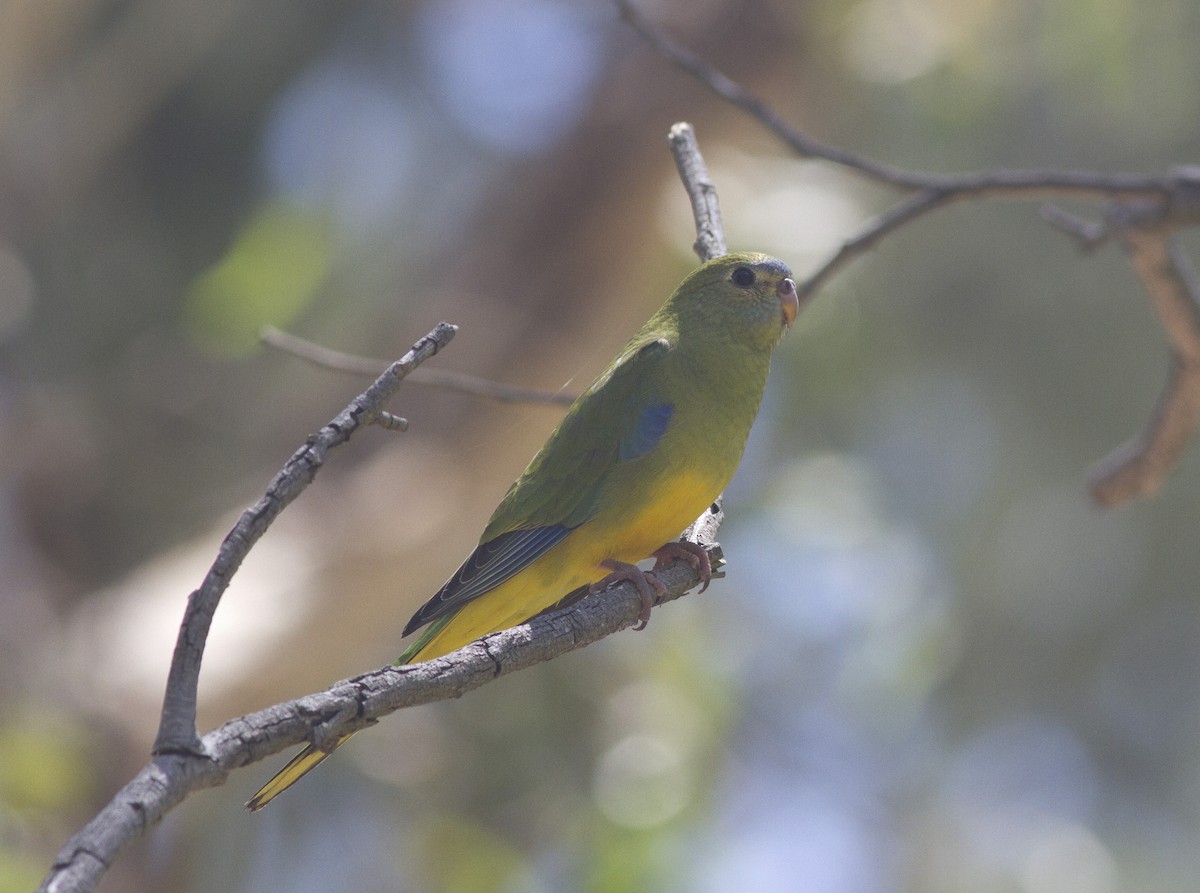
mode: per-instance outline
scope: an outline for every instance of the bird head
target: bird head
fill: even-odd
[[[773,347],[792,324],[799,311],[799,299],[790,268],[781,261],[765,254],[743,252],[726,255],[708,262],[697,269],[682,283],[672,299],[682,323],[702,326],[738,341]]]

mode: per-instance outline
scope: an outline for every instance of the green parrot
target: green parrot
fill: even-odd
[[[787,264],[761,253],[734,253],[708,262],[692,272],[575,403],[496,508],[472,555],[407,624],[404,635],[428,627],[397,661],[402,664],[440,657],[486,634],[523,623],[582,587],[598,590],[621,578],[635,583],[644,601],[639,626],[644,626],[662,583],[633,563],[653,555],[657,567],[683,556],[706,582],[712,571],[704,550],[676,539],[722,492],[737,468],[764,391],[773,350],[799,311],[798,295]],[[247,802],[252,811],[260,809],[329,755],[310,744]]]

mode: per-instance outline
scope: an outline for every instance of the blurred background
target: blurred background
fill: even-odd
[[[110,869],[101,890],[725,891],[1180,891],[1200,874],[1199,448],[1194,448],[1157,499],[1103,512],[1088,502],[1085,469],[1143,426],[1168,371],[1165,341],[1123,256],[1113,247],[1085,259],[1026,202],[947,208],[892,237],[820,292],[779,352],[763,411],[726,505],[727,580],[655,613],[653,623],[447,703],[392,716],[258,816],[240,807],[285,755],[190,798]],[[580,391],[693,265],[691,217],[664,140],[674,120],[693,122],[720,193],[730,246],[775,252],[803,275],[894,197],[830,165],[796,160],[758,126],[649,52],[604,0],[434,0],[297,3],[280,0],[4,0],[0,19],[0,892],[31,889],[64,841],[147,760],[178,620],[223,534],[293,450],[365,384],[256,345],[264,323],[349,352],[395,359],[441,318],[462,330],[434,364],[524,386]],[[645,2],[644,12],[812,136],[903,167],[948,172],[1003,166],[1154,172],[1197,160],[1200,6],[1189,0],[869,0]],[[469,552],[494,505],[557,420],[561,408],[496,404],[411,384],[389,407],[412,421],[408,434],[363,430],[266,536],[223,599],[204,662],[200,729],[394,660],[405,621]]]

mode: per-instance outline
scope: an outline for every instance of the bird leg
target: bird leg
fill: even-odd
[[[686,541],[675,541],[664,545],[650,554],[655,560],[654,568],[649,572],[643,571],[635,565],[613,559],[603,560],[600,565],[612,571],[602,579],[591,584],[589,588],[590,592],[597,592],[616,582],[627,581],[636,585],[642,599],[642,609],[634,629],[643,629],[648,623],[652,608],[666,591],[666,586],[652,572],[679,559],[686,561],[697,574],[702,584],[700,593],[707,588],[712,577],[712,563],[708,552],[700,545]]]
[[[634,629],[639,630],[645,628],[650,617],[651,610],[658,598],[666,592],[666,586],[651,573],[643,571],[635,565],[613,559],[606,559],[599,564],[610,570],[610,574],[590,585],[591,592],[597,592],[616,582],[627,581],[633,583],[640,593],[642,601],[642,608]]]
[[[702,584],[699,592],[703,593],[707,588],[712,577],[712,563],[708,551],[698,544],[687,541],[673,541],[662,546],[652,554],[656,561],[653,570],[657,570],[677,559],[681,559],[687,562],[697,574]]]

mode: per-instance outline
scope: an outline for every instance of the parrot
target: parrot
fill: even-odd
[[[678,541],[679,535],[722,493],[737,468],[766,386],[772,353],[799,313],[799,296],[788,265],[762,253],[741,252],[718,257],[695,268],[570,409],[494,510],[477,546],[450,579],[411,617],[403,635],[425,629],[395,663],[404,665],[445,655],[487,634],[522,624],[577,592],[598,591],[619,580],[632,581],[643,599],[637,629],[645,625],[663,584],[634,563],[653,556],[655,569],[684,557],[706,587],[712,571],[707,553],[695,544]],[[310,771],[354,733],[350,731],[325,751],[310,743],[248,801],[247,808],[256,812]]]

